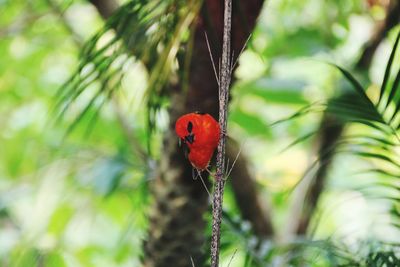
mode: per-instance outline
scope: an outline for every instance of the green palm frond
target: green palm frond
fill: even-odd
[[[57,95],[56,110],[58,114],[57,119],[62,118],[65,114],[75,103],[79,103],[72,123],[69,128],[69,133],[89,111],[94,110],[95,117],[99,110],[112,96],[119,87],[130,64],[134,61],[140,61],[146,66],[149,72],[149,79],[144,101],[150,103],[150,109],[157,105],[162,90],[166,85],[176,63],[175,59],[181,44],[185,39],[185,34],[199,11],[201,1],[157,0],[148,1],[142,0],[131,0],[123,6],[105,23],[104,27],[89,40],[85,44],[81,50],[79,64],[76,70],[60,89]]]
[[[392,250],[388,250],[390,251],[376,251],[370,252],[367,256],[365,260],[365,265],[362,266],[365,266],[373,267],[390,266],[399,266],[400,264],[400,259],[398,255],[398,251]]]
[[[400,167],[400,156],[397,149],[400,145],[400,138],[398,132],[400,128],[400,67],[394,62],[397,55],[400,38],[400,30],[397,35],[385,69],[383,81],[379,91],[379,97],[375,102],[368,96],[363,86],[356,80],[352,74],[341,67],[335,65],[351,85],[354,91],[346,92],[334,99],[330,100],[327,106],[327,112],[333,114],[345,123],[358,123],[367,127],[370,130],[350,136],[344,136],[341,144],[344,144],[343,151],[352,153],[363,158],[370,159],[377,164],[369,170],[369,172],[391,177],[395,179],[399,179]],[[388,185],[395,189],[399,187],[392,180]],[[399,221],[400,216],[393,216],[394,220]],[[398,200],[392,199],[397,204]]]
[[[344,76],[351,85],[355,93],[348,92],[341,95],[339,98],[331,100],[328,106],[328,111],[338,115],[348,122],[359,122],[376,128],[381,130],[386,129],[386,130],[390,129],[391,133],[395,133],[400,128],[400,123],[395,120],[399,114],[400,108],[400,95],[399,91],[400,77],[400,67],[398,71],[393,83],[390,84],[391,73],[400,38],[400,31],[397,36],[387,64],[382,84],[379,91],[379,97],[375,104],[368,96],[364,88],[358,80],[348,71],[337,65],[333,64]],[[389,109],[390,105],[394,108]]]
[[[393,244],[376,240],[371,240],[357,241],[351,244],[344,242],[337,238],[329,237],[325,239],[313,240],[306,239],[299,237],[287,243],[277,243],[270,240],[262,240],[257,236],[241,221],[230,212],[226,210],[222,212],[224,217],[222,230],[226,237],[222,244],[226,250],[230,251],[234,248],[245,255],[242,266],[268,266],[278,262],[283,266],[289,265],[292,266],[347,266],[352,267],[357,266],[361,267],[380,266],[399,266],[399,258],[400,246],[397,244]],[[399,213],[398,209],[393,209],[391,213]]]
[[[380,92],[378,103],[378,105],[382,103],[384,94],[388,95],[385,107],[387,108],[395,96],[397,92],[396,92],[398,84],[398,78],[400,74],[400,70],[398,71],[397,78],[396,77],[397,82],[394,82],[391,88],[387,89],[387,85],[390,77],[391,70],[396,53],[396,50],[399,43],[400,38],[400,34],[399,32],[395,41],[394,47],[390,55],[387,66],[385,72],[383,81]]]
[[[374,130],[374,133],[370,135],[364,134],[353,137],[353,141],[361,138],[367,141],[363,147],[376,148],[384,148],[388,149],[400,145],[400,139],[398,138],[397,131],[399,128],[399,122],[395,118],[399,117],[400,105],[400,94],[398,89],[400,81],[400,67],[393,83],[389,83],[391,76],[390,74],[393,67],[393,59],[395,58],[400,38],[400,33],[399,31],[387,64],[383,81],[379,93],[379,98],[375,103],[370,99],[361,83],[349,72],[340,66],[334,65],[344,76],[351,85],[354,90],[353,92],[345,92],[338,97],[330,100],[327,106],[327,112],[332,113],[344,122],[354,122],[362,124]],[[375,153],[362,152],[361,155],[375,157],[383,159],[388,157]],[[359,141],[355,143],[361,144]]]

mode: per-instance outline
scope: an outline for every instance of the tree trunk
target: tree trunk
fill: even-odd
[[[183,87],[183,83],[173,86],[171,91],[170,126],[170,131],[165,135],[163,153],[156,181],[151,186],[154,202],[149,215],[150,219],[149,234],[144,244],[145,253],[144,262],[145,266],[191,266],[191,257],[197,266],[202,266],[205,259],[204,254],[207,249],[202,247],[205,237],[205,223],[203,216],[208,207],[208,196],[200,180],[192,180],[192,169],[184,155],[178,148],[177,139],[173,130],[175,120],[182,114],[195,111],[202,111],[212,114],[215,118],[218,113],[218,88],[212,67],[205,39],[204,32],[208,34],[216,63],[218,64],[222,34],[223,4],[216,1],[209,0],[203,5],[202,12],[196,23],[193,51],[189,74],[189,89],[186,96]],[[268,214],[262,205],[255,189],[256,187],[247,168],[245,158],[241,154],[231,174],[233,191],[244,219],[249,221],[253,225],[254,233],[262,238],[272,237],[273,230]],[[244,3],[234,0],[233,43],[233,50],[238,54],[252,30],[263,5],[263,0],[251,0]],[[115,0],[89,0],[104,18],[108,18],[116,9],[117,5]],[[236,157],[239,150],[237,145],[228,145],[227,156],[232,159]]]
[[[203,247],[205,240],[205,224],[204,215],[209,205],[208,200],[208,195],[200,180],[192,180],[192,168],[188,161],[178,149],[177,138],[174,133],[174,124],[177,118],[183,114],[195,111],[208,112],[216,118],[218,113],[218,88],[208,51],[204,33],[206,32],[210,38],[210,43],[215,57],[219,57],[222,35],[223,1],[207,0],[204,4],[200,16],[196,22],[193,51],[189,73],[189,89],[185,97],[182,83],[172,87],[171,94],[170,122],[169,131],[165,136],[163,153],[157,178],[152,185],[152,191],[154,198],[154,203],[151,209],[149,232],[145,245],[145,251],[144,266],[168,266],[192,266],[191,257],[196,266],[203,266],[207,249]],[[234,1],[234,19],[232,27],[233,31],[233,48],[237,54],[241,49],[254,26],[262,7],[263,1],[259,0],[241,1]]]

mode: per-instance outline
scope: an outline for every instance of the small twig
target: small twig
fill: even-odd
[[[194,261],[192,257],[190,257],[191,262],[192,266],[193,267],[195,267]]]
[[[244,143],[241,144],[243,145],[241,145],[237,154],[232,164],[232,165],[227,174],[226,177],[227,178],[229,177],[238,159],[242,151],[242,150]]]
[[[229,267],[238,250],[236,248],[233,254],[230,259],[229,263],[228,263],[227,267]]]
[[[219,62],[218,67],[219,77],[221,77],[221,58],[219,58]],[[218,89],[220,92],[220,86],[219,84]]]
[[[234,63],[234,49],[232,52],[230,66],[230,70],[231,74],[232,74],[234,67],[235,62],[234,64],[233,61]]]
[[[219,256],[222,215],[222,207],[224,188],[225,183],[224,174],[225,149],[227,122],[227,114],[229,89],[231,78],[230,52],[231,46],[231,27],[232,5],[232,0],[225,0],[224,17],[223,42],[222,51],[221,69],[219,89],[219,122],[221,131],[220,136],[220,140],[218,146],[216,169],[216,181],[213,196],[213,218],[212,227],[211,250],[211,267],[218,267],[219,261]]]
[[[213,57],[209,42],[208,37],[206,32],[204,32],[207,45],[209,53],[213,68],[215,76],[218,86],[220,85],[219,77],[217,73],[216,68]]]
[[[228,156],[225,169],[229,169],[230,159]],[[225,177],[228,177],[226,174]]]
[[[207,187],[207,186],[204,181],[203,176],[202,178],[201,173],[200,171],[196,169],[195,171],[197,172],[196,179],[195,179],[196,181],[197,177],[199,177],[204,187],[210,198],[212,198],[212,196]]]
[[[248,43],[252,36],[252,34],[250,34],[246,40],[246,41],[241,50],[239,53],[238,57],[236,58],[235,62],[232,67],[231,70],[232,72],[233,70],[236,66],[238,61],[244,50],[247,46]]]

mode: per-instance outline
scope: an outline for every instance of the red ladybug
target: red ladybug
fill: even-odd
[[[218,123],[211,115],[204,113],[199,113],[190,113],[182,116],[176,121],[175,128],[176,133],[179,137],[181,142],[183,142],[187,147],[189,151],[188,158],[192,165],[197,169],[201,171],[207,169],[210,160],[213,154],[215,149],[218,145],[220,136],[220,128]]]

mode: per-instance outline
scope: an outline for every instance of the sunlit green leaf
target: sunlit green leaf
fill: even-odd
[[[239,84],[235,89],[240,96],[248,94],[258,96],[268,103],[283,104],[290,104],[303,105],[308,104],[307,100],[304,96],[303,88],[305,87],[305,83],[300,81],[278,80],[264,78],[251,82],[243,84]]]
[[[10,258],[10,262],[11,266],[16,267],[36,267],[39,262],[43,260],[41,254],[35,249],[24,248],[20,248],[13,251],[13,253]]]
[[[242,111],[238,109],[236,109],[230,113],[229,118],[232,123],[236,124],[249,134],[252,135],[271,136],[271,130],[268,126],[259,116],[247,113]]]
[[[58,236],[62,235],[65,229],[68,224],[74,213],[74,209],[69,205],[67,204],[63,204],[65,205],[60,205],[53,213],[49,223],[48,230],[49,232],[54,234]]]
[[[68,267],[64,259],[60,254],[56,253],[46,254],[45,258],[44,263],[45,261],[45,266],[52,267]]]

